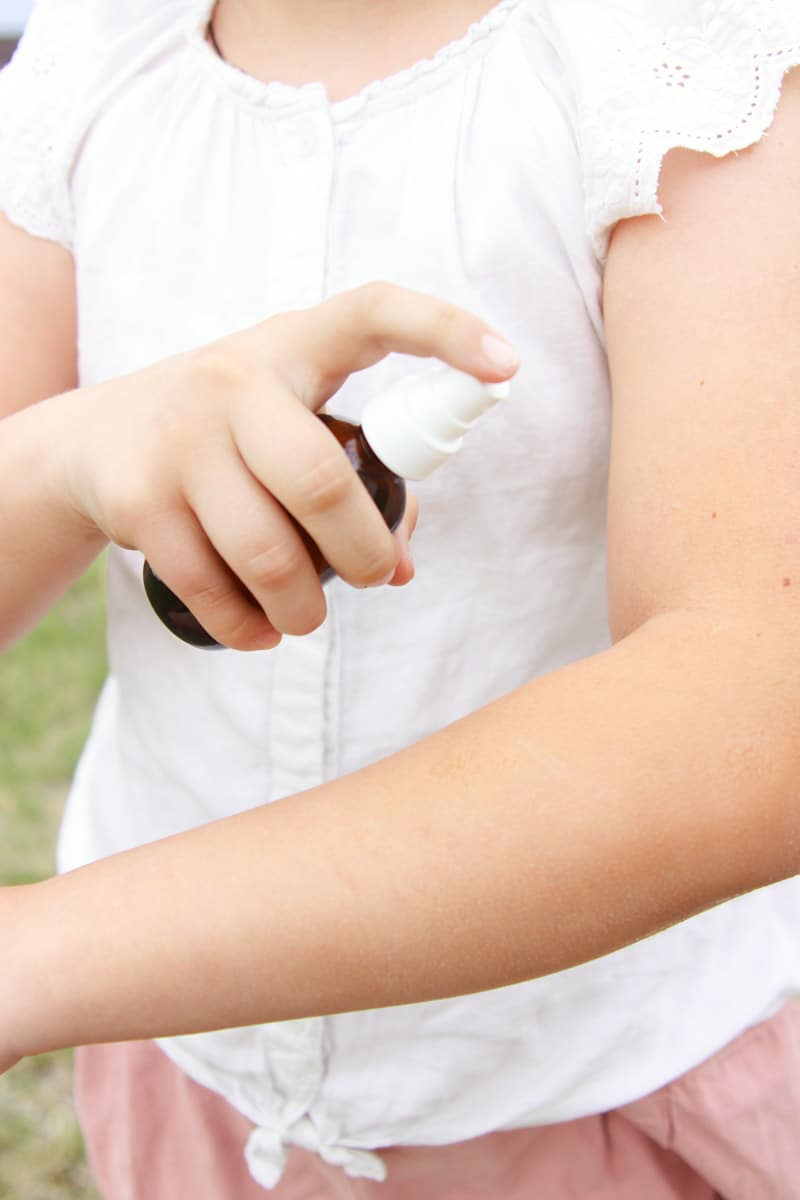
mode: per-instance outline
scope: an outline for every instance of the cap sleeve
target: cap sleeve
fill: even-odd
[[[550,0],[550,14],[562,58],[575,88],[579,140],[585,180],[587,226],[599,259],[605,258],[611,231],[619,219],[662,212],[658,199],[658,183],[663,156],[672,148],[682,147],[722,156],[756,143],[772,123],[785,71],[800,63],[800,2],[794,0],[640,0]]]
[[[37,0],[12,62],[0,74],[0,211],[24,230],[72,249],[74,222],[70,193],[71,176],[82,143],[96,115],[117,87],[169,42],[178,37],[210,6],[207,0]]]
[[[15,223],[31,233],[70,246],[72,239],[72,218],[68,184],[71,158],[80,136],[79,125],[81,104],[85,97],[85,57],[88,53],[88,7],[72,0],[38,0],[13,59],[0,74],[0,209]]]

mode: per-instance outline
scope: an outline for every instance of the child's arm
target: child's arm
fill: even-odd
[[[59,245],[26,235],[0,214],[0,530],[0,650],[34,623],[66,587],[89,565],[103,547],[105,538],[76,519],[68,504],[59,502],[53,488],[59,448],[56,438],[36,442],[8,437],[13,426],[3,419],[48,397],[74,388],[77,376],[76,315],[74,268],[72,256]]]
[[[800,437],[800,268],[800,88],[792,80],[771,134],[755,149],[720,162],[676,153],[667,161],[662,190],[668,221],[646,218],[618,230],[609,266],[606,305],[615,401],[610,538],[611,610],[618,640],[613,649],[529,685],[438,735],[351,777],[283,802],[132,852],[51,882],[3,894],[4,1010],[0,1015],[8,1057],[74,1042],[148,1036],[423,999],[507,984],[595,957],[725,899],[800,871],[800,543],[798,536]]]
[[[551,675],[389,760],[318,790],[116,857],[42,885],[0,893],[4,970],[0,994],[0,1059],[74,1043],[143,1037],[408,1002],[494,987],[564,968],[605,953],[740,892],[792,875],[800,866],[797,780],[800,769],[800,635],[727,610],[656,616],[606,654]]]
[[[281,632],[303,634],[315,628],[325,616],[324,592],[289,512],[304,526],[342,577],[359,586],[409,579],[409,564],[331,433],[312,415],[351,373],[376,362],[392,350],[438,357],[487,381],[504,379],[514,372],[513,350],[502,367],[487,358],[484,339],[494,332],[476,317],[431,298],[380,283],[332,298],[316,308],[272,318],[251,330],[102,385],[75,390],[75,289],[71,257],[63,248],[33,238],[0,218],[0,646],[22,635],[111,540],[144,551],[156,571],[219,641],[242,650],[275,645]],[[240,578],[266,611],[247,601],[236,579]],[[408,533],[416,508],[412,501],[404,523]]]

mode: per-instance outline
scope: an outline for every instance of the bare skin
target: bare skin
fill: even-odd
[[[800,76],[790,75],[771,135],[750,151],[722,160],[675,152],[665,163],[661,191],[667,217],[624,222],[614,237],[606,278],[605,313],[614,401],[609,538],[610,615],[616,644],[607,652],[536,681],[387,761],[295,798],[137,850],[47,883],[0,892],[0,920],[5,972],[0,997],[0,1066],[52,1046],[176,1033],[406,1002],[501,986],[587,961],[736,895],[800,872],[800,644],[796,453],[800,440],[798,315],[800,276],[791,248],[800,245]],[[52,479],[45,499],[3,467],[0,507],[64,520],[64,477]],[[97,466],[65,435],[71,505]],[[85,537],[97,536],[92,506],[77,504]],[[38,434],[68,429],[52,404]],[[23,432],[20,443],[30,456],[42,441]]]
[[[214,14],[214,34],[226,60],[262,81],[277,81],[296,86],[318,81],[324,82],[330,99],[337,101],[351,96],[376,79],[388,77],[422,59],[431,57],[443,46],[465,34],[469,26],[495,6],[488,0],[438,0],[413,6],[413,18],[406,0],[273,0],[220,0]]]

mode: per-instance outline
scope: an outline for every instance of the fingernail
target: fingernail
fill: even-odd
[[[282,634],[273,628],[266,631],[258,640],[258,649],[267,650],[275,649],[282,641]]]
[[[481,347],[485,361],[493,369],[504,373],[512,371],[519,365],[520,358],[517,349],[509,342],[500,336],[492,334],[487,334],[482,337]]]

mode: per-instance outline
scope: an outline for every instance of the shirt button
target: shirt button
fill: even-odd
[[[278,130],[278,137],[281,156],[284,162],[300,161],[309,157],[315,152],[318,143],[317,134],[313,120],[305,116],[287,120]]]

